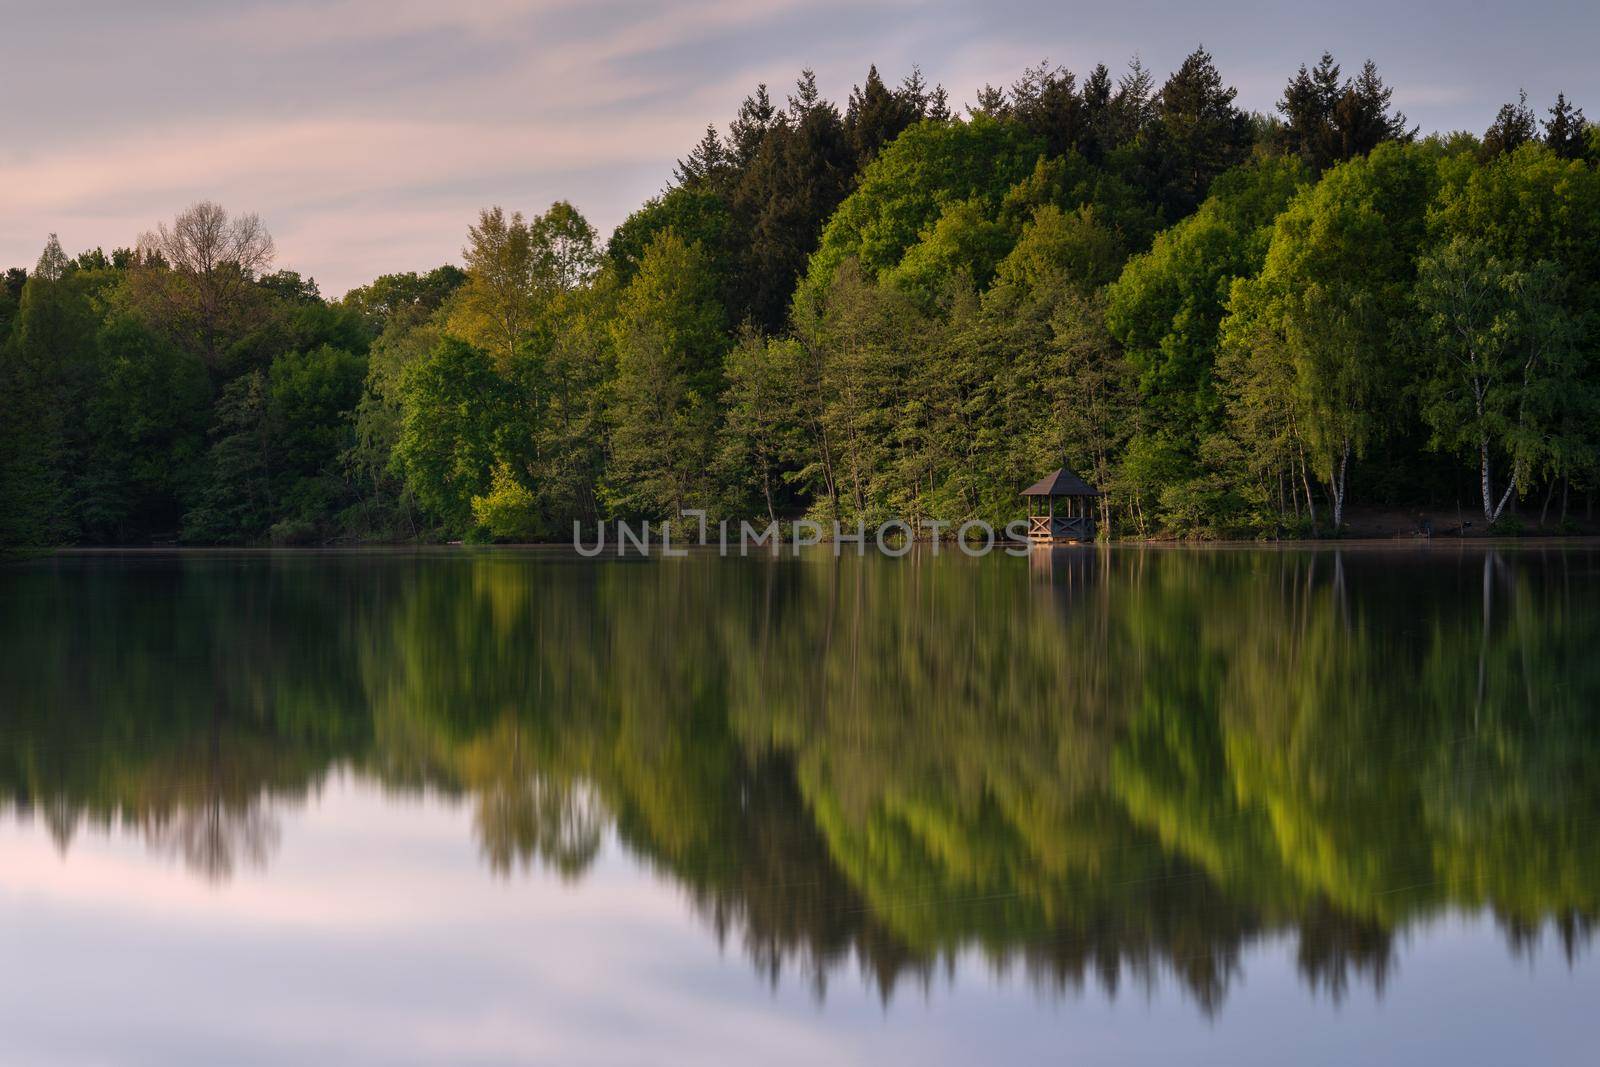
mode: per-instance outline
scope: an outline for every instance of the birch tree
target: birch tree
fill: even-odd
[[[1297,196],[1277,220],[1260,282],[1269,295],[1263,308],[1283,338],[1292,375],[1293,404],[1310,461],[1328,491],[1333,530],[1343,525],[1351,466],[1389,429],[1405,377],[1403,338],[1408,328],[1415,253],[1421,243],[1426,210],[1434,183],[1433,163],[1415,150],[1388,143],[1367,156],[1332,168],[1320,183]]]

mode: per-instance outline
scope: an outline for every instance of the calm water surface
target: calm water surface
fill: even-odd
[[[1591,546],[1071,551],[1011,558],[588,561],[534,552],[69,556],[0,570],[0,1064],[1179,1062],[1592,1063],[1600,978],[1591,942],[1600,910],[1600,552]]]

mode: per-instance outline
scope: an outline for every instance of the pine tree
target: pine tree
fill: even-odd
[[[1043,139],[1050,156],[1063,155],[1083,147],[1088,128],[1083,101],[1077,92],[1075,75],[1064,67],[1051,67],[1047,60],[1026,70],[1010,91],[1010,115],[1030,133]]]
[[[919,66],[913,65],[911,72],[903,79],[895,94],[918,119],[925,114],[930,100],[930,92]]]
[[[1120,145],[1132,142],[1145,132],[1154,120],[1156,113],[1154,98],[1155,87],[1153,78],[1137,56],[1130,61],[1128,71],[1120,78],[1111,106],[1115,142]]]
[[[1558,156],[1565,159],[1582,159],[1587,156],[1589,147],[1588,125],[1581,109],[1573,106],[1562,93],[1558,93],[1557,101],[1549,110],[1550,117],[1544,124],[1544,143]]]
[[[1518,103],[1507,103],[1501,106],[1494,121],[1485,133],[1482,140],[1481,157],[1486,160],[1512,152],[1535,138],[1537,134],[1537,121],[1533,112],[1527,105],[1527,95],[1525,91],[1519,91]]]
[[[791,117],[796,119],[822,104],[814,70],[810,68],[803,68],[797,81],[795,94],[788,97],[788,106]]]
[[[1084,81],[1081,93],[1085,132],[1079,148],[1091,162],[1100,162],[1108,151],[1116,146],[1116,135],[1113,125],[1112,101],[1114,89],[1108,68],[1103,64],[1098,64]]]
[[[1250,118],[1234,105],[1236,89],[1224,85],[1210,53],[1201,47],[1190,54],[1162,88],[1158,103],[1158,143],[1155,147],[1156,171],[1160,178],[1157,195],[1170,218],[1187,215],[1203,200],[1212,178],[1247,158],[1252,140]]]
[[[1409,141],[1416,131],[1407,131],[1405,115],[1391,112],[1392,90],[1384,85],[1375,65],[1368,59],[1357,79],[1340,81],[1340,68],[1330,53],[1324,53],[1313,71],[1302,65],[1288,84],[1276,109],[1286,118],[1282,136],[1286,148],[1318,173],[1337,163],[1369,153],[1375,146],[1388,140]]]
[[[1340,68],[1330,53],[1324,52],[1313,72],[1302,65],[1286,87],[1277,109],[1285,118],[1284,138],[1286,149],[1299,156],[1311,169],[1319,172],[1337,159],[1337,140],[1334,128],[1334,111],[1344,91],[1340,81]]]
[[[675,180],[681,186],[688,187],[707,186],[719,190],[732,172],[732,162],[727,148],[714,125],[708,124],[700,141],[687,157],[678,161],[674,171]]]
[[[991,85],[986,84],[977,91],[975,102],[968,110],[974,116],[984,116],[996,119],[1004,119],[1010,115],[1010,104],[1006,91]]]
[[[853,88],[844,122],[845,130],[855,157],[855,165],[859,170],[876,157],[881,148],[914,122],[921,118],[924,101],[920,82],[910,90],[909,94],[890,91],[879,75],[875,65],[870,68],[863,85]]]
[[[729,162],[740,175],[747,169],[760,149],[762,143],[780,117],[769,96],[766,84],[762,82],[752,96],[747,96],[741,105],[739,114],[730,126],[729,147]]]
[[[1333,110],[1333,125],[1337,135],[1338,160],[1345,160],[1370,153],[1377,145],[1386,141],[1408,142],[1414,138],[1416,130],[1407,130],[1407,119],[1403,113],[1391,112],[1392,89],[1384,85],[1375,65],[1371,60],[1366,60],[1359,76],[1345,88]]]
[[[731,204],[736,225],[747,242],[741,268],[744,295],[740,303],[756,326],[770,332],[781,330],[795,283],[820,239],[822,228],[849,190],[854,174],[853,156],[845,126],[836,108],[819,97],[813,71],[803,71],[786,114],[771,124],[755,156],[733,192]]]

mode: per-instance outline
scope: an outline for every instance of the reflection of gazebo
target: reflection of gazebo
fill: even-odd
[[[1068,468],[1063,467],[1022,492],[1029,502],[1029,539],[1036,542],[1089,541],[1095,538],[1095,525],[1092,512],[1094,500],[1103,495]],[[1064,501],[1062,514],[1057,513],[1057,499]],[[1042,512],[1039,505],[1041,498],[1045,501]]]

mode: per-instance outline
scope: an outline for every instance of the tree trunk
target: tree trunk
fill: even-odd
[[[1480,435],[1480,487],[1483,510],[1486,521],[1493,522],[1497,516],[1493,503],[1493,496],[1491,484],[1491,463],[1487,435]]]
[[[1330,484],[1332,499],[1332,524],[1334,535],[1338,534],[1342,526],[1345,500],[1347,467],[1350,451],[1350,445],[1347,439],[1343,446],[1336,472],[1330,472]]]
[[[833,519],[837,521],[840,517],[836,480],[834,474],[829,437],[826,426],[819,421],[818,425],[819,439],[821,445],[824,479],[829,500]]]
[[[1304,492],[1310,521],[1313,533],[1317,531],[1317,515],[1303,450],[1299,458],[1299,470],[1301,485]]]
[[[1494,508],[1489,521],[1493,522],[1498,520],[1508,501],[1512,499],[1518,483],[1518,475],[1514,473],[1498,503]]]

